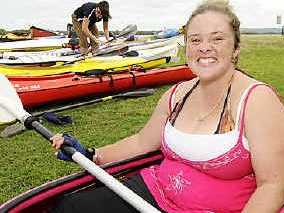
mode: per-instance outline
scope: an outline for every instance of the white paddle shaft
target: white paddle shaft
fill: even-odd
[[[81,166],[93,175],[99,180],[116,193],[122,198],[130,204],[139,211],[145,213],[161,213],[160,211],[155,208],[150,204],[127,187],[110,175],[104,170],[85,157],[85,156],[78,152],[76,152],[72,155],[72,159]]]

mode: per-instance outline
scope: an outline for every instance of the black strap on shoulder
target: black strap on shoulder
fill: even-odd
[[[199,79],[187,93],[186,93],[181,102],[177,102],[169,117],[169,119],[172,125],[174,126],[175,122],[177,117],[184,105],[187,99],[192,93],[195,88],[196,88],[200,81]]]
[[[226,97],[224,102],[222,111],[220,117],[217,128],[214,133],[214,134],[218,134],[220,130],[221,123],[226,107],[227,107],[228,99],[231,89],[231,84],[230,84],[227,91]]]

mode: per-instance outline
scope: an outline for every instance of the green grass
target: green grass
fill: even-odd
[[[55,158],[53,150],[47,142],[33,131],[26,131],[26,132],[8,139],[0,139],[0,148],[1,152],[0,163],[0,203],[1,203],[29,189],[62,176],[81,170],[78,166],[72,163],[64,162],[60,161]],[[161,95],[169,86],[165,86],[158,89],[153,96],[135,99],[111,101],[94,105],[82,107],[80,109],[67,111],[60,113],[69,115],[73,118],[74,124],[60,127],[44,123],[54,132],[59,132],[68,131],[75,135],[85,146],[100,146],[114,142],[138,131],[145,124]],[[239,67],[245,70],[256,78],[272,85],[284,96],[284,38],[277,36],[251,36],[242,36],[242,46]],[[180,54],[181,60],[184,63],[184,55]]]

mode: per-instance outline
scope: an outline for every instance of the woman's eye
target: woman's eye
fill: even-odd
[[[194,44],[196,44],[200,43],[200,39],[194,38],[196,39],[190,39],[190,42]]]
[[[224,40],[222,37],[217,37],[212,40],[216,43],[218,43]]]

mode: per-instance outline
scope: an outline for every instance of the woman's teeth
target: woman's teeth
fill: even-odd
[[[200,58],[199,57],[198,62],[203,65],[208,65],[212,63],[215,63],[216,61],[216,59],[214,58]]]

